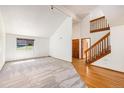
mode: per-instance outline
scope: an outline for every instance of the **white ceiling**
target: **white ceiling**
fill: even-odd
[[[75,23],[79,21],[90,12],[95,8],[98,6],[92,5],[69,5],[55,6],[53,6],[57,8],[56,9],[50,10],[50,6],[46,6],[40,5],[32,6],[26,5],[28,6],[0,6],[1,11],[2,13],[5,26],[6,33],[14,34],[25,35],[32,36],[49,37],[54,33],[65,19],[67,16],[67,15],[72,17]]]
[[[82,19],[88,14],[90,13],[88,12],[90,12],[98,6],[99,5],[66,5],[62,6],[69,10],[71,11],[69,12],[71,12],[76,16],[78,20],[74,20],[74,21],[78,21]]]
[[[33,36],[46,37],[50,37],[56,30],[61,24],[61,23],[65,20],[66,16],[60,12],[54,9],[53,12],[51,9],[50,11],[50,6],[0,6],[3,17],[4,22],[5,26],[6,33],[15,34],[24,35]]]

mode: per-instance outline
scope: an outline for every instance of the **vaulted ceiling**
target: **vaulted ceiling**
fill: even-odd
[[[43,6],[39,5],[41,6],[0,6],[1,12],[3,19],[6,33],[15,34],[24,35],[33,36],[46,37],[50,37],[58,28],[65,19],[66,17],[67,16],[57,10],[56,9],[52,10],[51,11],[50,6]]]
[[[58,28],[68,15],[72,17],[74,21],[78,21],[91,11],[92,9],[96,7],[97,6],[83,6],[85,5],[79,6],[69,6],[71,5],[65,6],[53,6],[57,8],[55,8],[52,10],[51,11],[50,6],[45,6],[41,5],[37,6],[26,6],[22,5],[24,6],[0,6],[1,13],[3,18],[6,33],[15,34],[24,35],[33,36],[46,37],[50,37]]]
[[[99,6],[97,5],[64,5],[60,6],[54,6],[56,7],[63,11],[64,13],[72,17],[74,23],[75,22],[79,22],[80,21],[94,9]]]
[[[80,19],[84,18],[88,13],[89,15],[89,11],[90,12],[95,8],[98,6],[94,5],[70,5],[66,6],[67,5],[63,6],[68,9],[72,12]]]
[[[78,22],[82,19],[94,9],[98,7],[102,9],[105,14],[110,20],[111,23],[115,24],[120,23],[122,24],[124,21],[124,16],[123,18],[124,13],[123,11],[124,7],[120,6],[105,6],[87,5],[71,5],[53,6],[55,7],[52,11],[50,7],[51,6],[46,6],[40,5],[33,6],[25,5],[27,6],[22,5],[24,6],[0,6],[1,16],[2,14],[3,21],[5,28],[6,33],[24,35],[33,36],[46,37],[50,37],[58,28],[60,26],[67,16],[71,16],[74,22]],[[115,10],[117,11],[114,11]],[[115,13],[116,12],[118,13]]]

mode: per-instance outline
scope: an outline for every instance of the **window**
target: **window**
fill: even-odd
[[[25,50],[23,49],[29,50],[33,48],[34,44],[34,39],[27,39],[21,38],[17,38],[17,42],[16,40],[17,44],[17,49],[18,49]]]

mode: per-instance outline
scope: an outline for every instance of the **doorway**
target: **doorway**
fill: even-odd
[[[89,48],[90,48],[91,44],[91,38],[82,38],[81,41],[81,58],[83,59],[87,58],[86,57],[85,51]]]
[[[79,39],[73,39],[72,42],[72,57],[75,58],[79,58]]]

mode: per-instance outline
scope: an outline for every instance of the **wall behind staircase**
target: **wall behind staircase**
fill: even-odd
[[[112,48],[111,52],[112,50],[111,54],[110,54],[99,60],[93,63],[93,65],[99,66],[102,67],[107,68],[118,71],[124,72],[124,42],[123,44],[124,36],[124,25],[120,25],[122,26],[117,26],[111,27],[111,32],[110,36],[111,42],[110,41],[111,45],[111,50]]]

